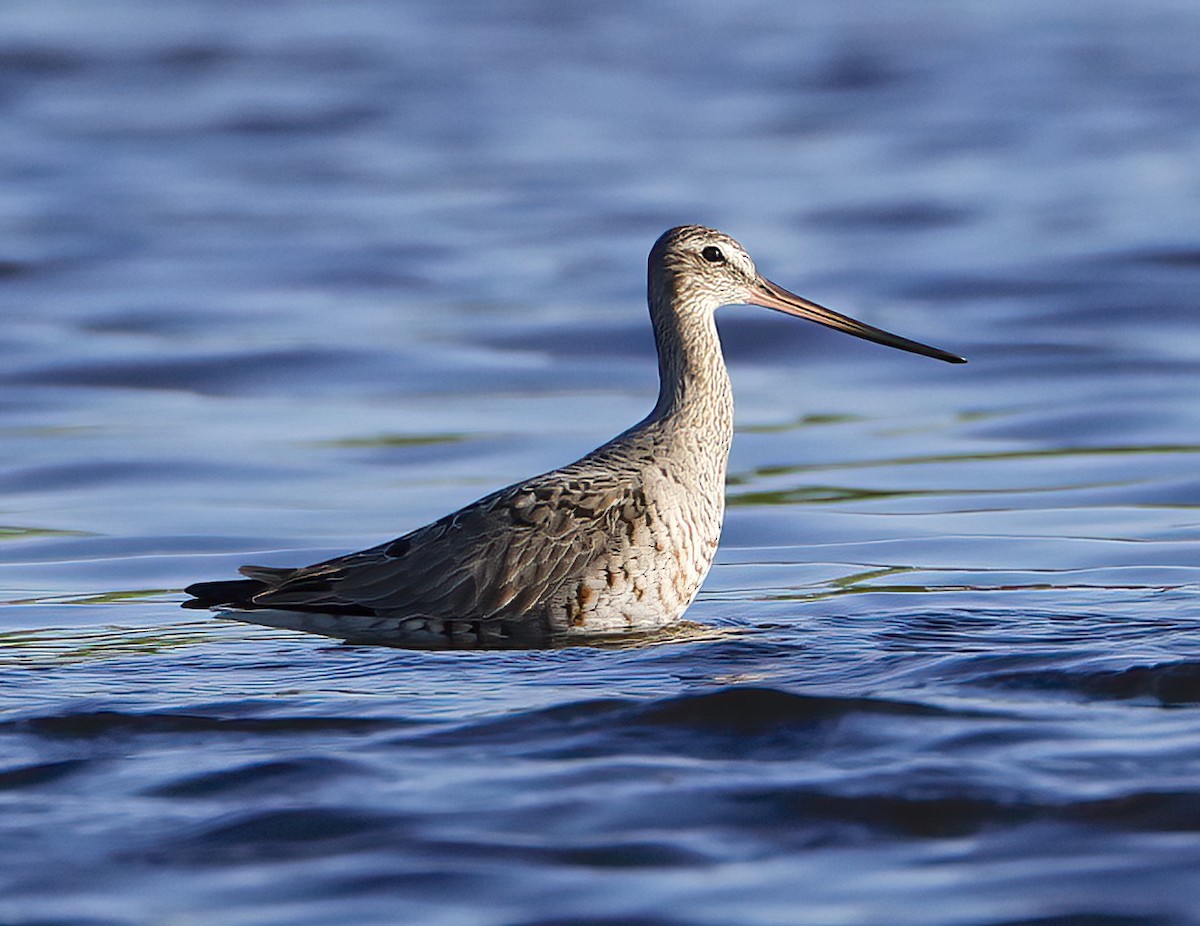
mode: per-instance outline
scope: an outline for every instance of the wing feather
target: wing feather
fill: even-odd
[[[557,473],[554,479],[535,480],[510,487],[387,544],[293,571],[253,599],[258,607],[306,609],[364,607],[381,616],[441,618],[451,620],[489,620],[517,616],[546,604],[570,577],[581,576],[616,540],[622,520],[645,505],[641,492],[606,473],[575,481]],[[265,570],[253,575],[266,580]]]

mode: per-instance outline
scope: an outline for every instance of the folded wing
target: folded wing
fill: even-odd
[[[644,495],[635,487],[601,475],[564,480],[561,473],[552,481],[531,481],[501,491],[387,544],[292,571],[244,566],[242,573],[268,586],[250,599],[250,607],[479,621],[515,617],[547,604],[571,577],[582,578],[629,524],[645,511]]]

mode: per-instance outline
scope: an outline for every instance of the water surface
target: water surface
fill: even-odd
[[[179,3],[62,1],[0,9],[0,448],[0,921],[16,924],[800,924],[1159,926],[1200,921],[1200,328],[1198,11],[1191,3],[748,3]],[[716,567],[689,617],[713,632],[649,647],[446,655],[353,646],[181,612],[179,588],[250,563],[297,564],[383,541],[518,478],[566,463],[641,417],[654,401],[656,371],[642,294],[645,251],[666,226],[711,223],[739,237],[779,283],[870,322],[969,356],[967,368],[884,350],[757,309],[727,308],[719,318],[739,405],[726,531]]]

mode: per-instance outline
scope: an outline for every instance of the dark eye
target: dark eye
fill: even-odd
[[[715,263],[723,263],[726,259],[722,251],[717,246],[707,246],[702,250],[701,254],[707,261]]]

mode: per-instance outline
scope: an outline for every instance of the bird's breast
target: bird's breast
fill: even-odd
[[[625,507],[610,529],[610,539],[603,554],[586,573],[570,584],[564,602],[567,632],[591,634],[652,630],[677,620],[694,599],[713,562],[720,535],[724,511],[724,459],[686,459],[684,463],[668,454],[650,455],[638,476],[640,504]]]

